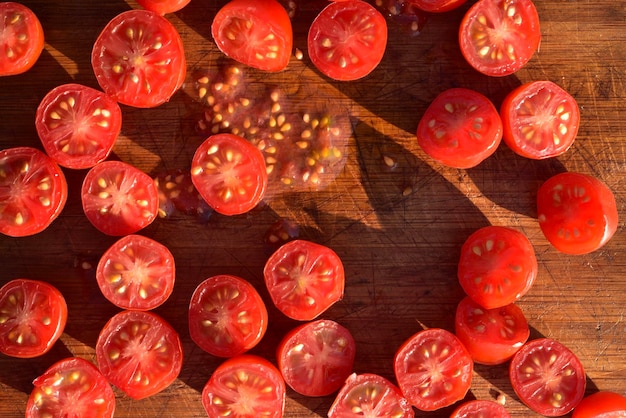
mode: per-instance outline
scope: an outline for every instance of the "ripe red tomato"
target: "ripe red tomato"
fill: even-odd
[[[479,0],[467,11],[461,23],[459,31],[459,38],[460,48],[464,57],[473,68],[482,73],[491,76],[504,76],[512,74],[522,68],[532,57],[537,50],[541,39],[539,16],[533,2],[529,0]]]
[[[470,168],[477,165],[495,152],[502,139],[502,123],[497,110],[491,101],[483,95],[475,91],[464,88],[452,88],[441,93],[431,103],[423,115],[418,125],[417,132],[418,145],[430,156],[444,165],[456,168]]]
[[[29,70],[36,62],[43,51],[44,43],[44,35],[42,26],[38,18],[33,11],[24,5],[14,2],[0,2],[0,21],[3,25],[0,29],[0,70],[0,76],[9,76],[23,73]]]
[[[122,114],[119,105],[109,96],[95,89],[81,85],[72,83],[58,86],[50,91],[39,104],[36,114],[35,125],[39,136],[47,154],[62,166],[75,169],[89,168],[106,159],[109,155],[121,130]]]
[[[211,135],[197,149],[192,160],[191,170],[192,182],[202,197],[216,212],[226,215],[234,215],[246,213],[258,205],[264,197],[268,182],[268,178],[264,159],[262,153],[252,144],[239,136],[228,133]]]
[[[217,46],[223,53],[236,61],[257,69],[274,72],[282,70],[288,65],[291,56],[293,45],[293,32],[289,16],[285,8],[277,0],[232,0],[227,3],[217,12],[212,23],[211,32]]]
[[[510,415],[507,411],[504,406],[492,401],[482,400],[473,400],[464,403],[454,410],[450,416],[450,418],[481,418],[485,417],[492,418],[510,418]]]
[[[403,418],[414,418],[414,409],[403,396],[399,388],[394,384],[385,378],[375,374],[365,373],[360,375],[351,374],[341,388],[328,412],[328,418],[386,417]]]
[[[258,356],[244,354],[227,360],[217,367],[204,387],[202,393],[202,403],[209,417],[224,417],[229,416],[241,418],[255,418],[259,417],[276,418],[282,418],[285,405],[286,389],[285,383],[278,369],[268,361]]]
[[[528,341],[512,358],[510,366],[510,378],[513,389],[521,401],[534,411],[545,416],[562,416],[573,410],[583,398],[586,384],[586,378],[583,366],[577,356],[565,346],[557,341],[549,338],[542,338]]]
[[[626,398],[624,395],[610,391],[599,391],[583,398],[573,411],[572,418],[618,418],[626,416]]]
[[[166,246],[152,239],[139,235],[130,234],[118,240],[101,256],[96,271],[96,278],[101,291],[107,300],[123,309],[148,310],[153,309],[165,302],[173,290],[175,279],[175,264],[174,257]]]
[[[565,172],[553,176],[540,186],[537,195],[537,207],[539,224],[544,235],[556,249],[564,253],[573,254],[584,254],[592,252],[600,248],[608,242],[617,230],[618,222],[618,214],[615,197],[606,184],[596,178],[586,174],[571,172]]]
[[[471,385],[473,369],[473,362],[469,353],[457,337],[448,331],[436,327],[418,332],[405,341],[396,352],[394,360],[394,367],[395,375],[401,390],[407,400],[418,409],[424,411],[433,411],[451,405],[464,398]]]
[[[343,297],[345,282],[345,275],[343,265],[338,255],[331,248],[305,240],[293,240],[283,245],[270,256],[265,265],[264,270],[265,283],[272,299],[277,308],[284,314],[290,318],[302,321],[306,321],[314,319]]]
[[[462,246],[460,260],[458,266],[458,276],[459,282],[465,293],[477,303],[487,309],[492,309],[505,306],[515,302],[528,292],[537,278],[538,265],[533,246],[527,237],[521,232],[512,228],[499,226],[487,226],[477,230],[468,237]]]
[[[469,297],[465,297],[457,306],[455,321],[455,334],[467,349],[475,362],[488,365],[502,364],[511,358],[523,345],[529,338],[530,332],[528,323],[521,309],[515,303],[492,309],[486,309],[475,302]]]
[[[26,418],[57,417],[87,417],[112,418],[115,410],[115,395],[108,381],[91,362],[77,357],[71,357],[59,360],[33,381],[34,388],[29,396],[26,407]]]
[[[145,9],[155,12],[162,15],[175,12],[180,10],[188,4],[191,0],[137,0],[138,4]]]
[[[8,236],[19,237],[32,235],[42,232],[58,217],[66,203],[68,192],[68,187],[66,179],[60,167],[48,156],[35,148],[25,147],[17,147],[0,150],[0,182],[0,232]]]
[[[104,91],[122,104],[142,108],[155,107],[168,101],[182,85],[186,75],[186,62],[182,41],[175,27],[164,17],[154,12],[146,10],[128,10],[114,17],[104,28],[94,43],[91,60],[93,69],[99,84]]]
[[[182,367],[183,355],[181,343],[178,334],[163,318],[149,311],[126,310],[116,314],[107,322],[101,331],[96,343],[96,355],[98,366],[103,375],[114,385],[123,391],[133,399],[142,399],[153,395],[163,390],[171,384],[178,376]]]
[[[315,397],[328,395],[340,389],[352,372],[356,351],[355,342],[349,330],[336,322],[331,320],[315,320],[298,326],[287,333],[280,342],[277,352],[278,367],[288,385],[295,391],[302,395]]]
[[[13,279],[0,288],[0,352],[9,356],[21,358],[30,358],[42,355],[49,351],[62,334],[67,320],[67,306],[64,298],[60,291],[53,286],[43,281],[24,279]]]
[[[265,334],[268,323],[268,314],[263,300],[252,284],[239,277],[231,275],[216,275],[205,280],[197,286],[191,298],[188,314],[190,338],[203,350],[213,355],[221,357],[233,357],[249,350],[258,344]]]
[[[384,16],[373,6],[362,0],[331,2],[320,12],[310,26],[307,42],[310,59],[317,69],[325,75],[335,80],[348,81],[359,79],[371,73],[380,63],[385,53],[387,42],[387,25]]]
[[[570,148],[576,138],[580,121],[580,111],[576,100],[565,90],[551,81],[534,81],[522,85],[510,92],[504,100],[501,107],[501,115],[504,130],[503,135],[504,142],[516,153],[527,158],[540,159],[554,157],[562,154]]]
[[[83,210],[89,221],[99,230],[107,235],[120,236],[134,233],[147,226],[154,221],[158,213],[158,191],[154,182],[149,176],[130,164],[119,161],[104,161],[91,168],[83,180],[81,195]]]
[[[467,1],[465,0],[407,0],[409,3],[414,5],[420,9],[427,12],[436,13],[440,13],[449,11],[455,9],[459,7]]]

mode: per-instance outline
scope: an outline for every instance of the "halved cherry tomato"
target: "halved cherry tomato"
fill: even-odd
[[[462,53],[469,64],[478,71],[489,76],[504,76],[512,74],[522,68],[532,57],[537,50],[541,39],[539,16],[533,2],[529,0],[479,0],[467,11],[461,23],[459,31],[459,40]]]
[[[39,136],[46,152],[50,156],[60,165],[68,168],[79,169],[89,168],[106,159],[111,151],[121,130],[122,114],[119,105],[109,96],[95,89],[81,85],[72,83],[58,86],[50,91],[39,104],[36,114],[35,125]]]
[[[89,361],[76,357],[70,357],[58,361],[33,381],[34,388],[28,399],[26,409],[26,418],[60,417],[87,417],[112,418],[115,410],[115,395],[108,381],[96,367]]]
[[[452,88],[441,93],[432,101],[419,122],[417,132],[418,145],[430,156],[444,165],[456,168],[470,168],[477,165],[495,152],[502,139],[502,122],[497,110],[489,99],[476,91],[464,88]]]
[[[363,374],[351,374],[341,388],[328,412],[328,418],[390,417],[399,418],[414,418],[414,409],[403,396],[399,388],[394,384],[385,378],[375,374],[365,373]]]
[[[545,416],[562,416],[573,410],[583,398],[586,385],[586,377],[583,366],[577,356],[570,350],[558,341],[548,338],[542,338],[528,341],[512,358],[510,366],[510,378],[513,389],[522,402],[534,411]]]
[[[510,415],[502,405],[492,401],[482,400],[473,400],[464,403],[454,410],[450,416],[450,418],[510,418]]]
[[[556,249],[564,253],[573,254],[584,254],[592,252],[600,248],[608,242],[616,232],[618,224],[618,214],[615,197],[607,185],[598,179],[586,174],[571,172],[565,172],[553,176],[540,186],[537,195],[537,207],[539,224],[544,235]]]
[[[420,9],[427,12],[436,13],[440,13],[449,11],[457,8],[464,4],[467,0],[406,0]]]
[[[35,148],[25,147],[18,147],[0,150],[0,232],[6,235],[17,237],[33,235],[39,233],[44,230],[58,217],[65,205],[68,193],[68,187],[66,179],[60,167],[48,156]]]
[[[211,135],[197,149],[193,157],[191,169],[192,181],[201,196],[216,212],[226,215],[234,215],[246,213],[258,205],[263,198],[267,188],[268,178],[264,159],[262,153],[252,144],[239,136],[227,133]]]
[[[96,271],[96,278],[101,291],[110,302],[123,309],[149,310],[155,308],[165,302],[172,292],[175,281],[175,264],[174,257],[166,246],[152,239],[139,235],[130,234],[118,240],[101,256]]]
[[[36,62],[40,56],[44,46],[44,35],[42,26],[38,18],[33,11],[26,6],[15,2],[0,2],[0,76],[6,76],[20,74],[29,70]]]
[[[270,256],[264,267],[264,275],[266,286],[275,305],[285,315],[293,319],[305,321],[314,319],[343,297],[345,282],[345,275],[343,265],[338,255],[331,248],[305,240],[293,240],[283,245]]]
[[[418,332],[406,340],[395,353],[394,366],[395,375],[402,393],[409,402],[419,410],[432,411],[451,405],[465,397],[471,385],[473,368],[473,362],[469,353],[457,337],[448,331],[437,328],[431,328]]]
[[[362,0],[353,0],[330,3],[320,12],[310,26],[307,41],[309,56],[315,67],[325,75],[335,80],[348,81],[359,79],[371,73],[380,63],[385,53],[387,42],[387,25],[384,16],[373,6]]]
[[[529,291],[536,279],[538,270],[538,265],[532,242],[521,232],[512,228],[500,226],[487,226],[477,230],[468,237],[462,246],[460,260],[458,266],[458,276],[459,282],[465,293],[477,303],[487,309],[492,309],[505,306],[515,302]]]
[[[182,40],[175,27],[164,17],[154,12],[146,10],[128,10],[114,17],[104,28],[94,43],[91,60],[93,69],[99,84],[104,91],[122,104],[142,108],[155,107],[168,101],[182,85],[186,75],[186,63]]]
[[[116,314],[107,322],[101,331],[96,343],[96,356],[99,369],[107,379],[133,399],[142,399],[153,395],[167,388],[178,376],[182,367],[183,353],[180,339],[177,333],[163,318],[149,311],[126,310]]]
[[[346,380],[352,373],[356,351],[355,342],[349,330],[336,322],[331,320],[315,320],[298,326],[287,333],[280,342],[277,352],[278,366],[287,384],[295,391],[306,396],[326,396],[340,389]]]
[[[195,343],[206,352],[221,357],[231,357],[242,354],[257,345],[266,332],[268,323],[268,314],[263,300],[252,284],[239,277],[231,275],[216,275],[205,280],[197,286],[191,298],[188,314],[190,336]]]
[[[145,9],[158,13],[162,15],[175,12],[180,10],[188,4],[192,0],[137,0],[138,4]]]
[[[615,392],[605,390],[597,392],[583,398],[573,411],[572,418],[621,418],[626,417],[626,396]]]
[[[82,190],[81,194],[83,210],[89,221],[99,230],[107,235],[120,236],[134,233],[152,223],[158,214],[158,191],[154,182],[149,176],[132,165],[119,161],[104,161],[91,168],[83,180]]]
[[[503,135],[504,142],[516,153],[528,158],[539,159],[554,157],[562,154],[570,148],[576,138],[580,121],[580,111],[576,100],[565,90],[551,81],[533,81],[522,85],[510,92],[503,101],[501,108],[501,115],[504,130]]]
[[[209,417],[266,418],[281,418],[285,407],[286,387],[279,370],[272,364],[263,358],[252,355],[244,354],[227,360],[217,367],[204,387],[202,393],[202,403]]]
[[[475,302],[469,297],[465,297],[457,306],[455,321],[455,334],[467,349],[476,363],[491,365],[501,364],[510,359],[523,345],[528,339],[530,334],[529,325],[521,309],[515,303],[492,309],[486,309]]]
[[[26,279],[13,279],[0,288],[0,352],[13,357],[24,358],[30,358],[42,355],[49,351],[64,331],[67,319],[67,307],[64,297],[57,288],[43,281]]]
[[[282,70],[288,65],[291,56],[293,45],[293,33],[290,18],[285,8],[276,0],[231,0],[220,9],[215,16],[210,29],[217,46],[223,53],[236,61],[257,69],[274,72]]]

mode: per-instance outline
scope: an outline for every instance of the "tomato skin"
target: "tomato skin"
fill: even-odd
[[[351,81],[363,78],[372,72],[380,63],[385,53],[388,37],[386,20],[382,14],[373,6],[362,0],[331,2],[320,12],[310,26],[307,41],[309,57],[317,69],[329,78],[342,81]]]
[[[522,232],[512,228],[500,226],[487,226],[477,230],[468,237],[461,247],[461,254],[457,271],[459,282],[465,293],[477,303],[487,309],[492,309],[505,306],[515,302],[528,292],[536,280],[538,269],[538,265],[533,245]]]
[[[426,411],[433,411],[451,405],[465,397],[471,385],[474,364],[469,353],[457,337],[448,331],[438,328],[431,328],[417,332],[406,340],[398,349],[394,358],[394,368],[396,379],[401,390],[406,399],[419,410]],[[443,389],[450,384],[451,389]]]
[[[164,15],[169,13],[173,13],[180,10],[190,3],[190,0],[137,0],[138,4],[145,9],[155,12],[161,15]]]
[[[480,418],[484,417],[495,418],[510,418],[510,415],[507,411],[504,406],[492,401],[482,400],[472,400],[462,404],[454,410],[450,416],[450,418]]]
[[[573,411],[572,418],[615,418],[626,417],[626,398],[625,396],[615,392],[605,390],[594,393],[583,398]]]
[[[226,55],[234,60],[251,67],[270,72],[277,72],[285,69],[289,62],[293,46],[293,32],[290,18],[285,8],[277,0],[230,0],[216,14],[211,26],[212,35],[218,48]]]
[[[512,386],[516,394],[524,404],[534,411],[545,416],[562,416],[573,410],[583,398],[586,385],[586,377],[582,363],[574,353],[562,344],[552,338],[539,338],[527,342],[513,357],[510,364],[509,373]]]
[[[68,417],[87,417],[112,418],[115,410],[115,395],[107,380],[91,362],[78,357],[71,357],[59,360],[33,381],[34,388],[28,399],[26,407],[26,418],[39,418],[57,416]]]
[[[0,233],[14,237],[21,237],[33,235],[42,232],[58,217],[66,204],[68,193],[68,185],[62,170],[50,157],[35,148],[27,147],[16,147],[0,150],[0,171],[6,174],[0,178]]]
[[[516,88],[507,95],[502,103],[500,111],[504,129],[503,140],[513,151],[522,156],[533,159],[542,159],[554,157],[565,153],[572,145],[577,135],[580,121],[580,111],[576,100],[565,90],[551,81],[532,81]]]
[[[205,280],[197,286],[191,298],[188,314],[189,318],[189,331],[191,339],[203,350],[213,355],[221,357],[232,357],[242,354],[257,345],[265,334],[268,324],[268,314],[263,300],[252,284],[239,277],[231,275],[216,275]]]
[[[217,367],[204,387],[202,393],[202,403],[209,417],[234,416],[241,418],[255,418],[261,416],[271,418],[282,418],[285,405],[286,391],[285,383],[278,369],[271,363],[264,358],[248,354],[244,354],[228,359]]]
[[[412,4],[424,11],[432,13],[441,13],[453,10],[459,7],[464,4],[468,0],[408,0],[408,3]]]
[[[11,280],[0,288],[0,310],[2,317],[0,324],[0,352],[6,355],[19,358],[31,358],[40,356],[48,352],[63,333],[67,320],[68,311],[66,301],[59,290],[46,282],[21,278]]]
[[[44,44],[44,35],[42,26],[38,18],[33,11],[26,6],[15,2],[0,2],[0,20],[7,26],[0,29],[0,50],[3,51],[0,57],[0,76],[8,76],[21,74],[29,70],[38,60],[43,50]]]
[[[606,244],[616,232],[618,224],[618,214],[616,201],[613,193],[606,184],[594,177],[583,173],[564,172],[550,178],[540,186],[537,195],[537,208],[539,224],[544,235],[555,248],[563,253],[577,255],[590,253],[597,250]]]
[[[502,139],[502,122],[497,110],[491,101],[483,95],[475,91],[464,88],[451,88],[439,94],[431,103],[420,120],[417,130],[417,140],[420,147],[432,158],[445,165],[456,168],[473,168],[495,152]]]

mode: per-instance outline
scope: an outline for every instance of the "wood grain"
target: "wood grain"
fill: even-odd
[[[490,224],[512,226],[525,232],[535,247],[540,266],[537,283],[519,303],[532,325],[532,337],[546,336],[558,339],[580,356],[588,376],[588,393],[605,388],[626,394],[625,324],[626,296],[626,236],[622,221],[614,238],[601,250],[585,256],[568,256],[555,251],[544,238],[537,224],[534,202],[537,187],[551,175],[567,170],[592,174],[605,181],[616,194],[620,215],[624,216],[626,192],[626,121],[624,117],[626,53],[626,2],[615,1],[536,0],[544,36],[540,50],[520,73],[500,79],[477,75],[463,60],[456,41],[458,24],[469,4],[449,13],[430,17],[419,36],[410,36],[396,23],[389,20],[389,45],[380,67],[364,80],[346,83],[333,82],[320,75],[307,61],[293,58],[285,72],[270,75],[244,68],[251,91],[265,85],[278,85],[294,102],[341,106],[350,113],[352,128],[346,166],[325,190],[278,194],[247,215],[231,218],[214,214],[205,225],[184,214],[158,220],[142,233],[168,245],[177,260],[177,285],[170,299],[156,311],[177,327],[183,342],[186,360],[179,378],[169,389],[148,399],[135,402],[117,390],[117,417],[205,417],[200,400],[201,389],[220,360],[199,350],[188,337],[186,311],[191,292],[201,280],[218,273],[234,273],[254,283],[268,303],[271,324],[267,336],[253,352],[274,360],[275,347],[283,334],[295,324],[274,310],[263,286],[262,269],[268,254],[262,238],[272,221],[289,217],[301,226],[301,237],[328,245],[343,258],[348,282],[344,299],[324,314],[351,329],[357,343],[356,373],[371,372],[393,379],[392,358],[399,344],[423,326],[453,329],[454,308],[463,295],[455,276],[461,242],[476,228]],[[579,137],[569,153],[550,161],[530,161],[515,155],[503,145],[483,164],[471,170],[453,170],[434,163],[417,146],[414,135],[418,120],[431,99],[446,88],[463,86],[483,92],[498,105],[506,93],[521,83],[538,79],[552,80],[571,92],[580,104],[582,119]],[[21,360],[0,356],[0,417],[22,417],[32,381],[55,361],[73,354],[94,361],[94,347],[99,330],[117,310],[101,296],[94,280],[93,265],[114,239],[98,233],[83,216],[78,193],[84,172],[66,170],[71,192],[62,216],[40,235],[17,239],[0,236],[0,285],[18,276],[46,280],[58,287],[69,301],[69,322],[60,342],[49,353],[37,359]],[[90,65],[91,45],[110,17],[137,5],[119,0],[23,0],[40,16],[48,42],[38,63],[27,74],[0,79],[0,148],[25,145],[41,148],[33,123],[36,106],[50,88],[71,81],[97,87]],[[215,68],[221,57],[210,36],[210,20],[224,1],[194,0],[181,12],[168,16],[183,36],[189,68],[187,83],[171,102],[152,110],[123,107],[124,125],[114,155],[154,175],[165,169],[187,169],[196,146],[203,139],[194,128],[203,111],[193,96],[194,73]],[[505,367],[476,366],[470,398],[491,399],[502,393],[512,417],[534,416],[514,395]],[[325,416],[333,397],[306,398],[289,391],[285,417]],[[295,46],[305,52],[307,26],[326,1],[302,1],[294,20]],[[415,412],[417,416],[449,416],[450,408],[432,413]],[[392,170],[384,163],[385,156],[397,162]]]

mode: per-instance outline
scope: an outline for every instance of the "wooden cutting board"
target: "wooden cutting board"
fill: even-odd
[[[306,57],[306,33],[310,22],[326,1],[302,1],[294,19],[295,46],[305,53],[302,60],[293,58],[285,71],[270,75],[244,68],[244,79],[255,93],[267,86],[278,86],[286,99],[284,108],[302,110],[304,105],[344,108],[353,130],[348,143],[346,164],[334,181],[323,190],[275,194],[248,215],[230,217],[214,214],[205,224],[182,212],[156,221],[142,233],[168,245],[177,261],[177,283],[171,298],[157,310],[181,335],[186,356],[181,374],[172,387],[148,399],[135,402],[117,390],[117,417],[204,417],[199,395],[203,386],[221,360],[199,350],[188,337],[186,314],[189,299],[197,283],[214,274],[231,273],[247,279],[259,289],[270,309],[270,331],[254,352],[274,361],[276,345],[287,330],[296,325],[272,307],[262,281],[262,268],[269,254],[262,238],[272,222],[288,217],[300,226],[300,237],[330,246],[341,256],[347,273],[346,297],[322,316],[339,321],[352,332],[357,344],[356,373],[371,372],[393,379],[392,358],[400,343],[423,327],[441,327],[452,330],[455,307],[463,294],[455,277],[460,245],[473,230],[489,224],[510,226],[524,231],[534,245],[539,262],[539,276],[532,290],[519,302],[532,327],[531,338],[546,336],[560,340],[581,358],[588,376],[588,393],[605,388],[626,394],[625,324],[626,302],[626,234],[621,222],[615,237],[601,250],[580,257],[561,254],[549,245],[537,225],[534,197],[538,186],[551,175],[567,170],[591,174],[606,182],[616,195],[620,214],[625,216],[626,180],[626,121],[624,117],[626,54],[626,2],[602,0],[593,2],[558,0],[537,2],[543,37],[540,50],[527,66],[512,77],[492,78],[476,74],[463,60],[456,41],[459,22],[472,1],[456,11],[429,17],[419,36],[411,35],[394,20],[389,20],[389,44],[382,64],[369,76],[357,82],[332,82],[317,72]],[[547,161],[530,161],[517,156],[502,144],[493,157],[471,170],[448,169],[434,162],[418,148],[414,134],[418,121],[429,102],[447,87],[467,87],[483,92],[498,106],[505,94],[520,83],[540,79],[553,80],[579,100],[582,118],[578,140],[564,156]],[[38,359],[22,360],[0,356],[0,417],[22,417],[32,381],[55,361],[73,354],[94,361],[94,348],[99,329],[118,310],[102,297],[94,280],[94,265],[114,239],[97,232],[82,214],[79,192],[84,171],[65,170],[70,186],[68,203],[59,219],[43,233],[27,238],[0,237],[0,285],[18,276],[46,280],[61,289],[69,304],[69,319],[65,332],[52,351]],[[137,5],[119,0],[24,0],[41,18],[47,41],[41,58],[28,73],[0,80],[0,148],[27,145],[41,148],[33,123],[36,106],[48,90],[62,83],[75,82],[97,87],[90,63],[91,46],[101,29],[114,15]],[[123,108],[123,128],[114,155],[154,175],[166,170],[188,169],[192,153],[203,137],[196,129],[203,110],[196,99],[194,87],[198,72],[214,70],[222,57],[210,37],[210,21],[224,1],[194,0],[181,12],[167,16],[179,30],[184,42],[189,69],[186,84],[171,102],[154,109]],[[490,399],[503,395],[512,417],[534,416],[513,393],[505,366],[476,366],[469,398]],[[306,398],[289,390],[285,417],[325,416],[334,397]],[[432,413],[416,412],[417,416],[449,416],[450,408]]]

